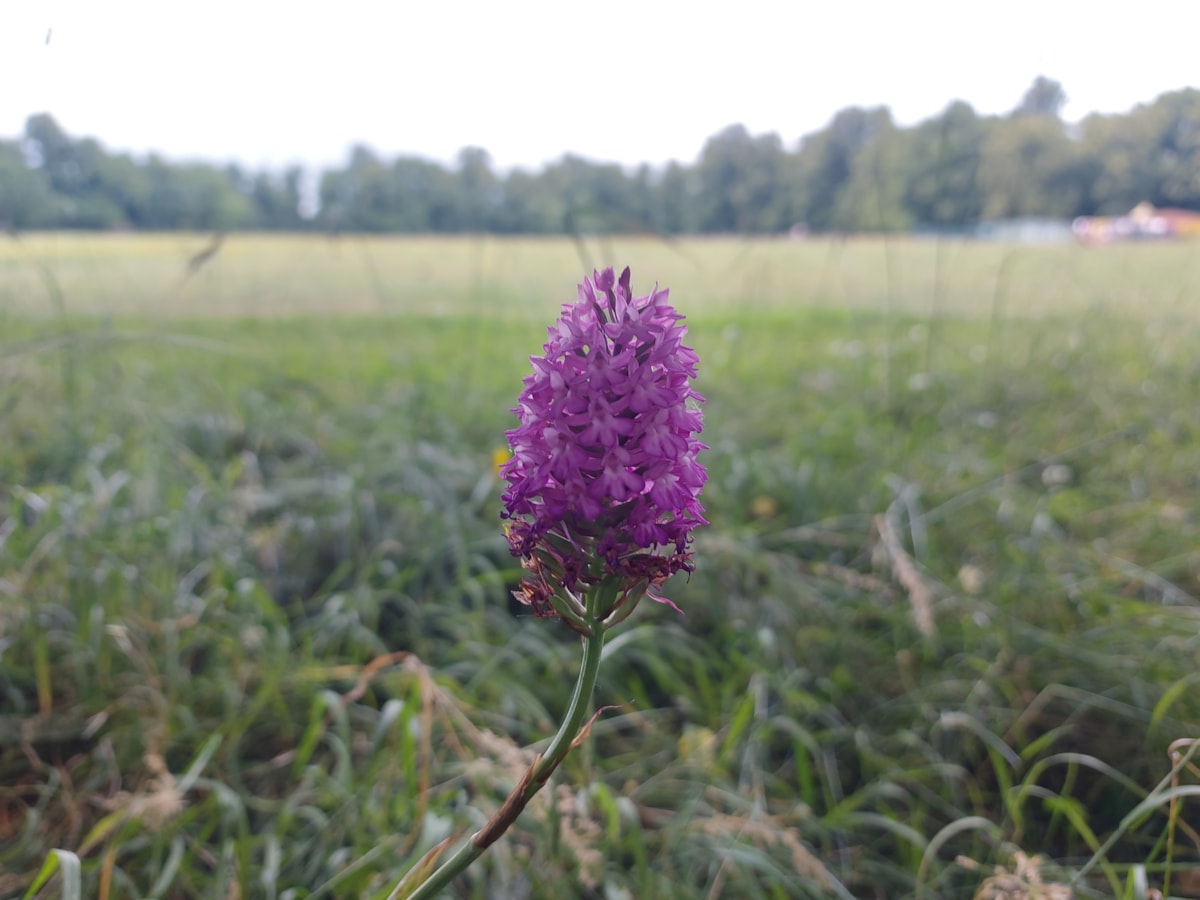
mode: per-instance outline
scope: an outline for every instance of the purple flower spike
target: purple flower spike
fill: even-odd
[[[506,433],[514,454],[500,474],[510,484],[503,497],[509,544],[529,573],[515,595],[539,616],[560,617],[577,630],[588,633],[586,596],[595,589],[601,602],[594,619],[612,624],[625,618],[644,594],[675,607],[652,591],[678,570],[692,572],[691,530],[706,523],[699,497],[707,475],[696,455],[707,447],[695,437],[701,431],[700,396],[691,388],[699,358],[681,342],[688,330],[669,303],[666,288],[640,297],[632,296],[628,267],[618,279],[610,267],[580,284],[576,302],[564,305],[562,315],[549,329],[543,355],[531,357],[533,372],[527,376],[516,409],[521,425]]]

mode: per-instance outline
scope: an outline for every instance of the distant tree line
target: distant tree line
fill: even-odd
[[[886,107],[843,109],[826,127],[787,149],[777,134],[753,135],[737,124],[709,138],[695,164],[629,170],[568,155],[537,172],[497,173],[483,148],[465,148],[451,167],[412,156],[384,158],[362,145],[353,149],[344,167],[321,172],[314,197],[306,196],[304,170],[249,171],[237,165],[171,163],[154,154],[141,158],[109,152],[93,138],[73,139],[47,113],[31,116],[20,139],[0,142],[0,225],[13,229],[239,230],[549,234],[590,232],[719,233],[780,233],[800,224],[814,232],[894,232],[919,228],[952,232],[986,220],[1020,217],[1069,217],[1126,212],[1138,202],[1200,210],[1200,89],[1180,89],[1120,115],[1093,115],[1074,126],[1062,122],[1063,88],[1051,79],[1038,78],[1011,114],[981,117],[967,102],[955,101],[939,115],[908,128],[898,127]]]

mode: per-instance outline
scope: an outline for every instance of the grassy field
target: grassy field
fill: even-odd
[[[235,235],[220,245],[211,262],[189,272],[188,262],[213,245],[209,235],[35,235],[0,241],[0,311],[10,315],[72,314],[164,318],[365,315],[497,316],[539,323],[558,312],[565,284],[574,284],[594,266],[619,260],[686,297],[691,315],[785,313],[816,309],[919,316],[1047,316],[1092,314],[1193,317],[1200,288],[1200,255],[1193,244],[1127,244],[1102,248],[1022,246],[961,241],[858,239],[807,241],[722,238],[675,241],[622,237],[576,243],[564,240],[485,237],[378,238]]]
[[[482,825],[555,725],[578,667],[578,643],[565,628],[529,618],[506,597],[518,574],[498,528],[499,484],[492,467],[530,354],[591,263],[631,264],[636,288],[668,284],[702,359],[709,517],[691,580],[667,586],[684,615],[646,603],[607,647],[596,703],[614,705],[528,813],[456,887],[454,896],[514,898],[1052,897],[1042,882],[1069,885],[1074,897],[1200,896],[1200,244],[1034,247],[905,241],[553,240],[229,237],[210,261],[188,270],[206,235],[22,236],[0,246],[0,897],[19,897],[62,860],[42,897],[382,897],[431,844]]]

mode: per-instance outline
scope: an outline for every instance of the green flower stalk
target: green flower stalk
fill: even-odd
[[[562,723],[544,754],[537,758],[491,820],[445,860],[446,841],[429,852],[390,895],[396,900],[433,898],[504,833],[567,756],[589,733],[591,701],[606,633],[630,615],[644,596],[679,609],[656,591],[673,573],[692,570],[691,529],[706,522],[698,496],[707,476],[696,455],[707,447],[695,437],[701,430],[700,397],[691,387],[699,357],[681,342],[687,331],[664,289],[634,297],[627,267],[617,279],[611,267],[586,279],[550,330],[543,354],[531,357],[533,371],[526,379],[515,412],[521,424],[507,433],[513,454],[501,473],[510,486],[503,496],[507,541],[527,572],[514,596],[540,617],[560,619],[582,636],[583,653],[580,673]]]

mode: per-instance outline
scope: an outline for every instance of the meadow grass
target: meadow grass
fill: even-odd
[[[71,895],[92,897],[380,897],[437,840],[479,827],[553,730],[578,666],[578,644],[564,628],[530,618],[506,596],[518,574],[498,528],[499,486],[492,464],[530,354],[591,259],[631,262],[635,288],[658,278],[690,321],[706,403],[709,526],[697,539],[698,572],[667,589],[686,614],[646,605],[608,647],[595,702],[615,705],[518,825],[456,887],[469,897],[1037,897],[1034,879],[1071,885],[1075,896],[1195,895],[1200,862],[1200,551],[1200,386],[1194,244],[1032,249],[914,242],[571,241],[230,237],[207,266],[187,274],[205,236],[30,236],[0,246],[0,896]]]
[[[210,261],[193,269],[187,264],[213,244],[210,235],[49,233],[0,241],[0,310],[8,315],[72,314],[161,318],[375,315],[490,316],[541,323],[558,312],[565,285],[574,285],[594,265],[618,259],[687,298],[692,316],[735,311],[740,315],[802,310],[844,310],[876,315],[1033,317],[1091,314],[1192,317],[1200,282],[1200,255],[1191,243],[1135,243],[1107,247],[1012,245],[961,240],[854,238],[802,241],[785,239],[616,237],[576,242],[555,238],[302,236],[240,234],[228,235]]]

